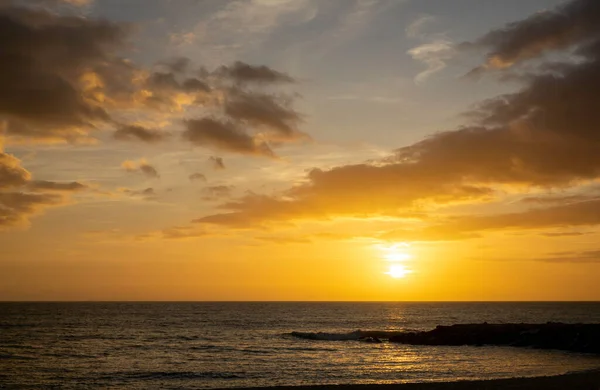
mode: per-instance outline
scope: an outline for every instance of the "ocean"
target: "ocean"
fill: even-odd
[[[336,335],[362,330],[428,330],[440,324],[530,322],[600,323],[600,303],[379,303],[253,302],[95,303],[0,303],[0,389],[37,389],[57,387],[63,389],[99,388],[108,389],[189,389],[291,385],[418,382],[547,375],[600,367],[600,357],[566,352],[507,347],[450,347],[416,346],[387,343],[376,344],[354,341],[310,340],[293,337],[292,332],[324,332]]]

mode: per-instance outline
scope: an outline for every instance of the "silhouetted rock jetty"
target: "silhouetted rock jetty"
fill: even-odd
[[[485,345],[528,347],[600,354],[600,324],[571,324],[557,323],[535,324],[484,324],[460,324],[448,326],[438,326],[430,331],[397,333],[389,337],[389,342],[417,345],[447,345],[451,346],[466,345],[478,346]]]

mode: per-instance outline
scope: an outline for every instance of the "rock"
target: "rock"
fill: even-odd
[[[434,330],[419,332],[408,332],[394,335],[389,338],[390,342],[418,345],[471,345],[475,346],[488,345],[501,345],[547,349],[554,349],[577,352],[583,352],[600,354],[600,324],[567,324],[551,322],[544,324],[460,324],[449,326],[437,326]]]

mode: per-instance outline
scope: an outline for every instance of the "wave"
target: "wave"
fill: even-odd
[[[371,341],[375,339],[388,339],[394,336],[406,333],[403,331],[369,331],[357,330],[349,333],[337,333],[315,332],[301,332],[295,331],[291,332],[291,336],[299,338],[311,340],[334,341],[351,341],[366,340]]]
[[[157,371],[155,372],[132,372],[124,373],[116,376],[122,376],[128,379],[147,380],[167,380],[190,379],[235,379],[244,378],[245,373],[241,372],[236,373],[232,372],[217,372],[211,371],[199,372],[177,371]]]

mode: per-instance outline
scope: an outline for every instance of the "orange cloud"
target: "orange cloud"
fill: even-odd
[[[48,207],[66,204],[68,200],[60,192],[71,192],[85,189],[88,187],[78,182],[64,183],[40,180],[32,181],[30,173],[20,165],[20,160],[0,149],[0,229],[20,225],[26,225],[31,217],[42,212]]]

